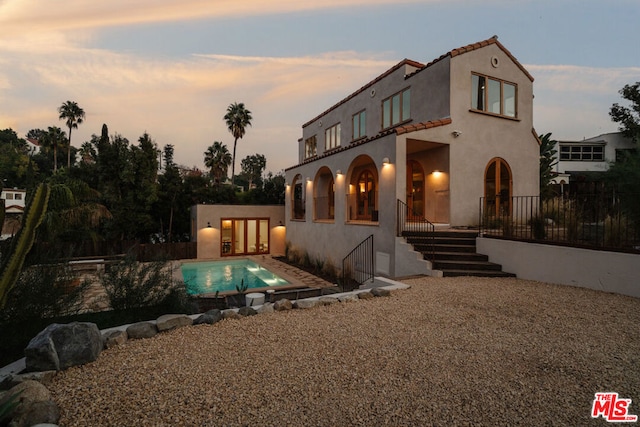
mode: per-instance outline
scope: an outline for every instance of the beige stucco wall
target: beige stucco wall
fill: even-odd
[[[454,57],[451,61],[451,86],[452,106],[451,115],[452,121],[449,131],[456,130],[462,133],[452,140],[450,149],[451,169],[451,205],[456,207],[452,210],[451,225],[468,225],[477,223],[479,197],[484,195],[484,175],[487,166],[492,159],[498,157],[504,159],[509,165],[513,174],[512,179],[512,196],[531,196],[539,194],[539,143],[532,133],[533,125],[533,85],[531,81],[503,50],[495,44]],[[470,111],[471,101],[471,72],[476,72],[517,84],[517,119],[509,119]],[[498,58],[499,67],[493,67],[491,60],[494,57]]]
[[[285,207],[281,205],[196,205],[191,208],[192,234],[197,242],[197,259],[211,259],[220,257],[221,238],[220,231],[221,219],[244,218],[252,219],[259,218],[269,218],[269,231],[270,245],[269,254],[274,255],[283,255],[285,251],[285,242],[286,228],[279,223],[285,224]]]
[[[558,284],[575,286],[627,295],[640,298],[640,255],[592,250],[560,246],[538,244],[487,238],[477,238],[477,252],[488,255],[490,261],[501,264],[504,271],[514,273],[520,278]]]

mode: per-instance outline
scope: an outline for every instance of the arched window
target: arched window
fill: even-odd
[[[510,168],[507,162],[501,158],[494,158],[489,163],[485,172],[485,195],[486,211],[487,215],[501,217],[511,215],[512,176]]]
[[[318,172],[314,181],[314,220],[326,221],[334,220],[335,195],[335,190],[334,179],[332,173],[328,167],[322,167]]]

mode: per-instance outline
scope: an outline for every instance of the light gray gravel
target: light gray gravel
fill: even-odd
[[[640,299],[576,288],[512,279],[450,278],[406,279],[412,289],[393,292],[391,296],[302,310],[264,314],[238,320],[227,319],[215,324],[182,328],[104,351],[96,362],[59,373],[49,387],[62,412],[61,425],[97,426],[150,425],[216,426],[221,425],[299,426],[554,425],[608,425],[604,420],[589,418],[594,392],[613,391],[632,400],[630,413],[640,415]]]

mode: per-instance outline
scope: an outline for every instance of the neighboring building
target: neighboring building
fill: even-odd
[[[39,144],[38,140],[31,138],[26,138],[28,153],[30,155],[38,154],[40,152],[41,148],[40,144]]]
[[[0,196],[5,202],[5,214],[21,214],[24,212],[26,199],[26,190],[20,189],[3,189]]]
[[[15,235],[20,228],[21,224],[20,216],[24,213],[26,198],[26,190],[18,189],[3,189],[0,195],[0,198],[4,201],[5,213],[5,218],[4,222],[1,226],[2,230],[0,234],[0,240],[3,240]]]
[[[511,196],[537,195],[539,191],[539,141],[533,128],[533,77],[497,39],[493,37],[446,53],[428,64],[405,59],[302,126],[302,138],[298,141],[299,163],[286,170],[286,238],[292,247],[306,251],[312,259],[329,260],[340,268],[343,257],[370,235],[374,236],[375,264],[378,275],[393,277],[430,272],[431,264],[419,258],[396,232],[399,207],[405,202],[412,221],[424,219],[446,228],[478,225],[479,205],[482,196],[488,210],[496,213],[511,209]]]
[[[572,181],[589,174],[606,172],[612,163],[619,161],[624,157],[625,153],[637,148],[632,139],[624,137],[621,132],[614,132],[601,135],[579,141],[558,141],[556,145],[557,155],[558,161],[555,170],[558,175],[554,182],[560,184],[562,180],[566,180],[561,183],[568,184]]]

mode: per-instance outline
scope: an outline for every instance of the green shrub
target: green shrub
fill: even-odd
[[[108,301],[112,309],[117,310],[160,305],[173,307],[177,311],[190,311],[186,289],[183,282],[174,279],[171,264],[165,261],[157,261],[145,263],[141,263],[129,256],[122,261],[112,266],[99,275],[99,279],[105,290]]]

